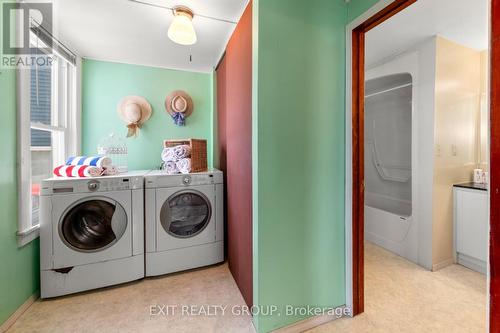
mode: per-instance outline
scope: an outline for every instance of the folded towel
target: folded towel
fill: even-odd
[[[173,146],[173,150],[175,155],[178,161],[179,160],[185,158],[189,158],[191,155],[191,149],[190,145],[179,145],[174,147]]]
[[[162,161],[167,162],[173,162],[177,161],[176,155],[175,155],[174,151],[174,147],[170,147],[168,148],[164,148],[161,155]]]
[[[180,160],[176,162],[177,169],[183,174],[187,174],[191,172],[191,159],[189,158],[183,158],[185,159],[180,159]]]
[[[179,172],[179,171],[176,165],[176,162],[172,161],[168,161],[164,163],[163,168],[167,174],[178,174]]]
[[[74,156],[76,157],[71,157],[66,161],[66,165],[86,165],[93,166],[101,168],[110,167],[108,166],[112,165],[112,161],[109,157],[103,156],[93,156],[89,157],[85,156]]]
[[[60,177],[97,177],[101,175],[102,169],[98,167],[85,165],[80,166],[70,165],[63,165],[55,168],[53,172],[55,176]]]
[[[118,168],[116,166],[112,165],[111,165],[104,168],[103,169],[102,175],[109,176],[117,175],[119,172]]]

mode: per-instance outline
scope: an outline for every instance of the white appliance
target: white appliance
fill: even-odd
[[[454,258],[457,263],[483,274],[487,274],[488,250],[488,230],[489,226],[488,205],[488,201],[489,197],[486,185],[474,184],[456,184],[453,189],[454,197]]]
[[[41,276],[41,298],[54,297],[117,284],[144,278],[144,176],[147,172],[143,171],[98,178],[52,178],[42,182],[40,209],[40,254]]]
[[[145,198],[146,240],[146,276],[155,276],[189,269],[218,263],[224,261],[223,198],[223,176],[221,171],[215,170],[207,172],[184,175],[168,175],[161,171],[153,171],[146,175],[145,180],[146,194]]]

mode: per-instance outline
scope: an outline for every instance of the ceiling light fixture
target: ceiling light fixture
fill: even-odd
[[[174,42],[178,44],[185,45],[194,45],[197,41],[197,37],[192,21],[194,15],[191,9],[184,7],[174,7],[173,10],[174,18],[168,30],[168,37]]]

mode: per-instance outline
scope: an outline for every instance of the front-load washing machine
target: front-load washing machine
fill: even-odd
[[[54,178],[43,181],[41,187],[40,218],[40,255],[41,277],[41,297],[46,298],[59,296],[136,280],[144,277],[144,175],[148,172],[131,172],[117,176],[93,178]]]
[[[152,171],[145,176],[146,262],[146,276],[155,276],[194,268],[218,263],[224,261],[223,198],[223,176],[221,171],[214,170],[208,172],[183,175],[168,175],[161,171]]]

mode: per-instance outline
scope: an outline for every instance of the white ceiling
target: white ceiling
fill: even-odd
[[[249,0],[138,0],[154,5],[171,8],[178,5],[185,5],[192,9],[195,15],[193,22],[199,41],[193,46],[184,46],[173,43],[167,36],[167,30],[173,18],[171,10],[143,4],[127,0],[54,0],[54,35],[81,56],[87,58],[192,71],[201,72],[211,72],[217,64],[225,49],[227,43]],[[210,19],[206,17],[213,17],[221,20]]]
[[[463,45],[479,50],[488,49],[488,0],[419,0],[393,17],[367,33],[366,38],[366,65],[369,67],[387,58],[413,48],[425,40],[435,35],[439,35]]]

